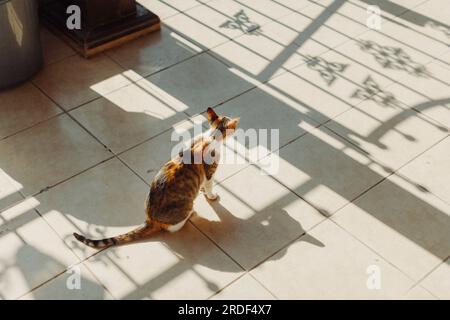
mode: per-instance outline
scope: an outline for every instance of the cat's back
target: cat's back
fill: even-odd
[[[149,212],[151,218],[162,223],[175,224],[183,220],[189,214],[193,207],[193,203],[200,189],[203,179],[200,165],[183,163],[179,157],[168,161],[156,175],[152,181],[147,205]]]

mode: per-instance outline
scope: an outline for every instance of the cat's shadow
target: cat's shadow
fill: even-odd
[[[161,242],[168,246],[176,255],[182,258],[184,262],[194,265],[201,265],[214,270],[229,272],[239,272],[243,269],[248,270],[266,260],[276,260],[282,258],[286,253],[288,244],[297,241],[303,241],[319,247],[324,247],[323,243],[306,232],[298,221],[290,216],[285,210],[275,207],[268,208],[256,213],[250,219],[242,219],[222,205],[220,198],[215,201],[207,201],[216,215],[214,221],[204,217],[199,213],[195,212],[184,228],[176,233],[163,232],[143,242]],[[217,259],[217,246],[236,263],[223,263],[229,258]],[[206,241],[205,236],[214,242]]]

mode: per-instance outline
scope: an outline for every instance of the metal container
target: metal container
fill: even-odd
[[[42,66],[43,62],[39,28],[38,9],[37,1],[33,0],[0,0],[0,89],[15,85],[26,80],[36,73]]]

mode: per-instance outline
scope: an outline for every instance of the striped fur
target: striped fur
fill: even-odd
[[[98,240],[94,240],[88,239],[83,236],[73,232],[74,237],[79,241],[92,248],[100,249],[112,246],[124,244],[137,241],[142,240],[161,230],[161,226],[159,226],[153,223],[151,224],[145,223],[145,224],[128,233],[114,237]]]

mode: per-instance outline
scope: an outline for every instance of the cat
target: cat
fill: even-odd
[[[212,108],[208,108],[206,113],[210,128],[207,132],[193,141],[188,149],[182,151],[176,156],[170,160],[161,168],[152,181],[149,194],[146,201],[146,210],[147,218],[145,223],[136,229],[128,233],[114,237],[100,240],[92,240],[76,233],[73,234],[76,239],[86,245],[97,249],[126,244],[146,238],[159,231],[177,232],[181,229],[193,213],[193,204],[201,190],[208,200],[214,201],[219,196],[213,192],[213,178],[218,166],[220,145],[224,140],[235,132],[240,119],[223,116],[218,116]]]

